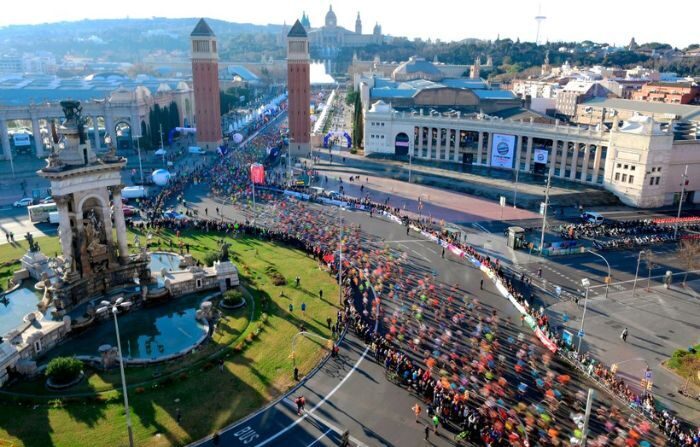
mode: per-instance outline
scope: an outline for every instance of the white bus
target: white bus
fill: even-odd
[[[30,206],[27,208],[29,217],[32,223],[45,222],[49,222],[50,218],[49,214],[53,212],[57,212],[57,207],[55,203],[49,203],[45,204],[42,204]]]

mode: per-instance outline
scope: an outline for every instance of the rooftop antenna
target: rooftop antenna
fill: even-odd
[[[537,23],[536,44],[536,45],[540,45],[539,44],[540,29],[543,21],[546,20],[546,16],[542,15],[541,12],[541,3],[538,7],[538,13],[535,19]]]

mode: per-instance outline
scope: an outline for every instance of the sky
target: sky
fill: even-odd
[[[480,2],[472,0],[335,0],[272,0],[256,1],[234,0],[199,0],[195,2],[180,0],[130,0],[87,2],[83,0],[29,0],[28,7],[3,8],[0,18],[0,26],[101,18],[194,17],[201,16],[237,22],[264,24],[293,23],[305,10],[309,15],[312,27],[322,25],[328,8],[332,4],[340,26],[353,30],[356,16],[360,11],[364,33],[370,33],[375,23],[380,22],[385,35],[440,39],[444,41],[474,38],[494,40],[498,37],[534,41],[537,33],[536,15],[546,16],[540,31],[540,41],[577,41],[590,40],[625,46],[633,36],[638,43],[654,41],[663,42],[682,48],[692,43],[700,43],[700,32],[697,27],[697,18],[700,14],[700,3],[696,0],[676,0],[665,5],[623,0],[596,0],[574,1],[548,0],[504,0]]]

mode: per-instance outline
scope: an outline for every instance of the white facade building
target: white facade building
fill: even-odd
[[[700,171],[700,141],[674,140],[674,133],[649,117],[635,116],[622,123],[615,123],[612,131],[555,124],[539,124],[498,119],[480,115],[466,117],[404,112],[399,112],[383,101],[378,101],[364,114],[364,147],[366,155],[380,153],[453,163],[477,165],[520,170],[598,186],[611,191],[625,204],[643,208],[650,208],[670,205],[678,201],[685,165],[689,165],[685,199],[700,204]]]

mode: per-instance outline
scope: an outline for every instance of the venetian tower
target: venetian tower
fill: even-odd
[[[192,63],[193,83],[195,102],[195,113],[197,144],[205,150],[214,151],[222,144],[222,137],[220,103],[219,83],[218,78],[218,61],[217,40],[215,35],[204,19],[200,19],[191,34],[192,50]]]
[[[307,33],[298,19],[291,29],[287,37],[288,45],[287,69],[288,81],[288,114],[289,128],[291,137],[289,145],[290,153],[295,155],[306,154],[310,151],[310,97],[311,93],[310,72],[309,42]]]

